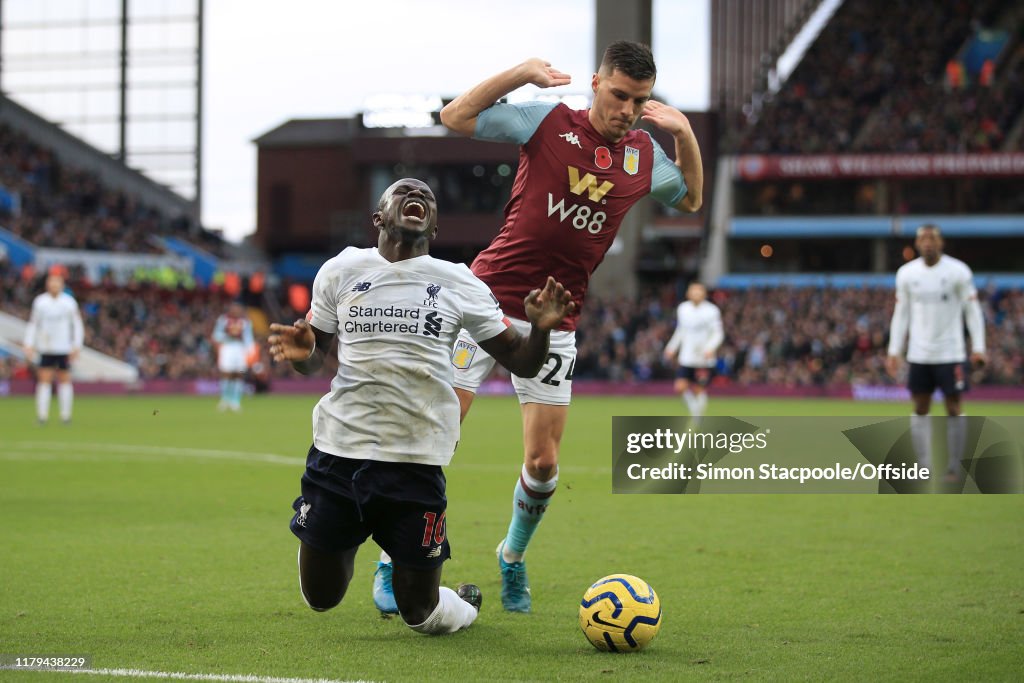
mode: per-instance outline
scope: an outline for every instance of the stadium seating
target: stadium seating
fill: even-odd
[[[222,252],[223,242],[217,235],[197,228],[186,217],[162,215],[154,209],[145,206],[127,194],[104,187],[95,174],[70,167],[58,161],[53,152],[5,124],[0,123],[0,225],[34,246],[82,250],[94,250],[137,253],[162,253],[164,249],[152,239],[162,235],[186,240],[214,253]]]
[[[893,300],[892,289],[830,288],[826,287],[782,288],[721,289],[711,296],[722,311],[725,341],[719,352],[718,381],[746,385],[768,384],[796,386],[819,386],[831,384],[891,384],[896,382],[885,373],[884,365]],[[636,299],[588,300],[577,334],[579,351],[573,379],[639,380],[671,378],[675,369],[662,361],[661,352],[674,329],[676,291],[669,286]],[[1019,341],[1024,332],[1024,294],[1020,290],[989,290],[982,293],[990,361],[988,367],[972,379],[976,382],[1016,386],[1024,385],[1024,356]]]
[[[740,133],[739,151],[749,153],[936,152],[984,151],[1000,149],[1009,141],[1006,136],[1022,114],[1024,59],[1019,43],[1001,60],[988,80],[966,72],[962,81],[952,86],[945,77],[948,63],[957,63],[967,41],[983,26],[1003,30],[1014,40],[1022,25],[1021,11],[1009,0],[925,3],[909,0],[865,0],[843,4],[779,92],[765,97],[762,105],[751,110],[747,129]]]

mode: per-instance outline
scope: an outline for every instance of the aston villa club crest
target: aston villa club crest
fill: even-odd
[[[623,170],[630,175],[635,175],[638,173],[639,167],[640,152],[638,148],[634,148],[629,146],[625,146],[624,151]]]
[[[471,364],[478,346],[469,343],[462,340],[458,340],[453,350],[451,363],[454,367],[461,370],[467,369]]]

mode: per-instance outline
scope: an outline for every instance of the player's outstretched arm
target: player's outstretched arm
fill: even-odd
[[[495,104],[498,100],[524,85],[532,84],[542,88],[555,87],[571,83],[571,76],[552,67],[550,63],[538,58],[531,58],[520,64],[487,79],[456,98],[443,108],[440,113],[441,121],[449,130],[468,137],[473,136],[476,128],[476,119],[481,112]]]
[[[701,156],[696,137],[686,116],[673,107],[654,100],[649,100],[645,105],[642,119],[673,135],[676,159],[675,163],[682,173],[687,187],[687,193],[675,207],[681,211],[696,212],[702,206],[703,186],[703,169]]]
[[[274,323],[270,325],[271,334],[268,338],[269,352],[275,362],[290,361],[294,369],[303,374],[311,374],[317,371],[322,365],[333,336],[314,327],[305,320],[301,319],[290,325]]]
[[[534,289],[524,300],[527,316],[531,323],[530,335],[521,335],[513,328],[508,328],[496,337],[480,342],[481,347],[498,362],[514,374],[524,378],[534,377],[540,370],[547,358],[550,331],[559,327],[567,316],[571,315],[575,308],[571,293],[549,276],[543,289]]]

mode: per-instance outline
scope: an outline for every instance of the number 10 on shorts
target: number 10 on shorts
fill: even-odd
[[[422,547],[428,547],[432,545],[439,545],[444,542],[446,534],[446,510],[439,515],[435,512],[428,512],[424,513],[425,522],[424,533],[422,543]]]

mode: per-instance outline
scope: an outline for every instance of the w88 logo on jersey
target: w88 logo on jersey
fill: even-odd
[[[567,207],[565,198],[560,199],[556,204],[552,194],[548,192],[548,207],[547,216],[551,217],[557,213],[560,223],[570,222],[573,228],[580,230],[586,229],[593,234],[600,233],[608,216],[604,211],[595,211],[588,206],[575,203],[571,204]]]

